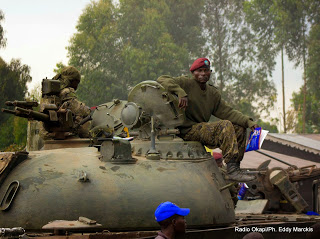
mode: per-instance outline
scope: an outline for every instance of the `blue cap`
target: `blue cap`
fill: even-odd
[[[176,214],[182,216],[186,216],[189,214],[190,210],[189,208],[179,208],[178,206],[171,202],[167,201],[168,202],[161,203],[157,208],[155,212],[155,218],[157,222],[163,221],[164,220]]]
[[[316,216],[319,216],[319,214],[315,212],[311,211],[309,211],[305,214],[312,216],[312,215]]]

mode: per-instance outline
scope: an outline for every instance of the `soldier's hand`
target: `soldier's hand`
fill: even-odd
[[[181,97],[183,98],[179,98],[179,106],[178,104],[179,108],[186,109],[186,108],[188,105],[188,98],[186,97]]]
[[[250,130],[254,131],[256,127],[257,128],[260,127],[256,124],[250,128],[252,129]]]

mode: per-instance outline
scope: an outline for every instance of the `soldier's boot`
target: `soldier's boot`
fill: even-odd
[[[227,163],[227,179],[231,181],[242,182],[247,182],[252,181],[256,179],[256,176],[247,174],[246,172],[240,169],[240,162],[236,162],[232,161]]]

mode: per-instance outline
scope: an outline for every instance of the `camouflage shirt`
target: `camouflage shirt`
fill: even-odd
[[[62,89],[59,96],[62,102],[62,108],[71,110],[75,117],[74,120],[76,124],[80,123],[81,120],[90,114],[90,109],[83,103],[77,99],[74,88],[68,87],[63,89]]]
[[[252,119],[238,111],[229,106],[225,101],[221,99],[221,95],[217,88],[213,86],[208,84],[205,90],[201,90],[199,85],[192,75],[191,77],[188,76],[172,77],[164,75],[165,76],[160,76],[157,80],[163,87],[171,93],[177,94],[179,98],[187,96],[188,98],[188,106],[185,112],[186,118],[182,126],[179,127],[181,134],[184,135],[191,129],[192,125],[203,122],[208,122],[212,114],[213,115],[220,119],[227,120],[231,121],[232,123],[237,124],[246,128],[251,127],[256,123],[252,121]]]
[[[70,87],[67,87],[65,88],[60,91],[60,95],[59,96],[62,102],[62,103],[68,100],[74,99],[78,98],[76,96],[75,89]]]

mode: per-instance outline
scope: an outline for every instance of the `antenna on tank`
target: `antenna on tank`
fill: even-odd
[[[154,121],[154,117],[152,114],[151,119],[151,146],[148,152],[146,157],[147,159],[156,160],[160,160],[160,153],[156,150],[155,143],[155,138]]]

